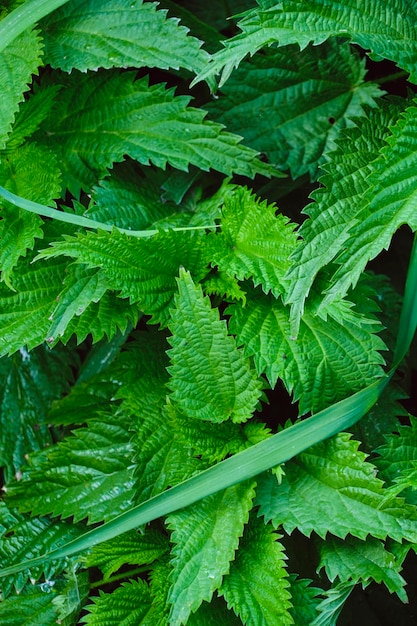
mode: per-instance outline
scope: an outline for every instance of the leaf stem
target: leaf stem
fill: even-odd
[[[143,565],[132,570],[112,576],[108,578],[104,578],[98,581],[91,583],[90,588],[95,589],[100,587],[104,585],[111,584],[127,578],[131,578],[137,575],[149,570],[150,565]]]

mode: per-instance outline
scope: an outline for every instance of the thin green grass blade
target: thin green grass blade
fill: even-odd
[[[255,445],[235,455],[120,515],[112,520],[53,551],[37,558],[0,570],[0,576],[5,576],[40,564],[47,560],[67,557],[90,548],[97,544],[191,504],[211,494],[254,476],[278,464],[286,461],[313,445],[351,426],[367,413],[376,402],[409,348],[417,327],[417,238],[413,247],[406,284],[400,330],[395,351],[396,358],[393,368],[382,378],[359,392]]]
[[[154,229],[144,230],[132,230],[121,228],[111,224],[102,223],[76,214],[63,212],[27,199],[21,198],[0,185],[0,196],[15,206],[30,212],[45,217],[87,228],[104,230],[110,232],[115,230],[133,237],[141,238],[156,235],[159,231]],[[184,227],[172,228],[171,230],[177,231],[198,230],[209,228],[216,228],[216,224],[205,226]]]
[[[0,53],[21,33],[47,15],[67,2],[69,0],[28,0],[10,13],[0,22]]]

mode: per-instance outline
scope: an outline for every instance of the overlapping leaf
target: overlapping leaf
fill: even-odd
[[[148,616],[152,603],[152,598],[147,584],[142,580],[132,581],[124,583],[111,593],[105,593],[101,591],[99,596],[94,598],[92,602],[84,608],[89,612],[81,619],[81,623],[91,626],[122,626],[151,626]]]
[[[390,125],[394,122],[398,113],[397,107],[384,105],[377,109],[368,111],[367,118],[357,122],[357,126],[342,133],[339,147],[329,155],[328,162],[321,168],[326,172],[320,179],[321,187],[312,194],[314,201],[303,211],[310,217],[302,225],[298,232],[302,239],[292,256],[292,264],[287,275],[288,283],[287,303],[291,303],[295,335],[304,307],[304,303],[318,272],[340,254],[349,237],[349,231],[357,223],[359,214],[363,205],[363,195],[369,188],[369,177],[373,170],[373,162],[377,159]]]
[[[82,71],[116,67],[156,67],[162,69],[174,69],[185,68],[195,72],[201,71],[209,59],[209,55],[201,49],[201,42],[188,34],[188,29],[179,25],[178,18],[167,18],[167,10],[156,10],[158,4],[139,0],[127,2],[123,0],[73,0],[43,19],[40,24],[45,44],[45,61],[54,67],[70,72],[74,68]]]
[[[281,214],[277,215],[275,205],[262,201],[249,192],[246,188],[240,187],[230,196],[226,199],[222,210],[221,225],[221,233],[211,235],[211,262],[227,275],[242,280],[251,277],[255,285],[261,285],[265,293],[271,292],[277,297],[283,293],[285,289],[284,277],[290,266],[289,258],[296,248],[296,236],[294,232],[294,225],[289,222],[288,218]]]
[[[22,511],[31,511],[39,515],[50,514],[65,518],[73,516],[75,521],[88,517],[89,524],[107,519],[131,506],[134,495],[134,480],[133,447],[130,441],[129,423],[113,416],[103,414],[98,419],[90,420],[87,428],[81,428],[76,431],[74,436],[31,457],[29,466],[23,470],[22,481],[11,483],[8,492],[8,500]]]
[[[64,178],[68,187],[76,192],[81,188],[89,189],[100,179],[104,177],[113,163],[122,161],[127,155],[144,165],[152,164],[163,169],[168,163],[177,169],[187,170],[189,165],[194,165],[206,171],[212,168],[228,175],[237,173],[252,177],[257,173],[270,175],[278,171],[259,160],[255,151],[240,144],[240,137],[224,131],[220,124],[205,120],[205,112],[188,106],[190,97],[175,96],[173,91],[160,84],[150,86],[147,78],[135,79],[135,74],[128,72],[121,73],[111,70],[90,74],[81,74],[75,71],[68,77],[61,79],[65,86],[60,92],[56,106],[43,124],[38,140],[42,140],[57,153],[62,164]]]
[[[197,609],[204,600],[208,601],[219,586],[223,577],[228,571],[249,513],[254,495],[254,481],[246,481],[206,498],[192,507],[172,514],[168,518],[168,526],[172,531],[173,551],[173,572],[171,578],[172,585],[168,600],[172,606],[169,622],[172,626],[179,626],[186,623],[189,615]]]
[[[52,546],[57,547],[79,536],[84,529],[79,526],[63,522],[53,523],[46,518],[36,518],[28,519],[13,510],[8,510],[4,502],[0,502],[0,557],[3,564],[11,564],[24,558],[41,554]],[[2,597],[7,597],[14,589],[18,594],[26,586],[30,579],[34,581],[44,578],[50,580],[68,568],[68,563],[62,559],[34,568],[29,572],[22,572],[9,577],[2,582]]]
[[[234,304],[229,306],[226,312],[231,315],[229,328],[237,337],[238,345],[243,345],[246,356],[253,356],[258,373],[265,373],[272,386],[281,378],[289,393],[293,394],[294,401],[299,401],[299,413],[303,414],[311,410],[316,411],[358,390],[381,375],[382,358],[378,351],[384,348],[384,344],[375,333],[378,328],[374,321],[355,314],[348,303],[342,303],[329,309],[327,320],[315,315],[313,311],[306,311],[302,319],[297,339],[292,337],[288,309],[275,299],[258,291],[247,293],[246,305]]]
[[[380,159],[374,163],[369,181],[369,187],[361,208],[356,217],[356,221],[349,230],[349,245],[341,251],[336,260],[339,267],[330,281],[330,285],[326,290],[327,296],[324,302],[330,301],[339,295],[345,293],[350,285],[355,285],[368,261],[374,258],[383,250],[388,248],[394,234],[403,224],[407,224],[413,231],[417,230],[416,203],[417,127],[417,100],[412,103],[392,129],[392,135],[387,138],[388,146],[384,147]]]
[[[32,74],[36,73],[40,62],[41,53],[42,49],[41,40],[37,32],[32,30],[27,30],[18,37],[1,52],[0,59],[0,89],[2,96],[0,102],[0,149],[4,148],[5,142],[10,131],[19,104],[23,99],[23,94],[27,89],[30,82]]]
[[[331,40],[321,46],[308,48],[300,52],[295,45],[257,55],[234,72],[222,89],[219,98],[208,105],[207,109],[212,118],[224,124],[231,131],[242,135],[248,145],[268,156],[270,162],[276,164],[281,169],[290,169],[292,176],[297,177],[307,173],[314,177],[324,152],[328,151],[340,131],[352,117],[363,114],[362,106],[366,103],[372,105],[379,92],[376,86],[364,80],[364,64],[352,51],[348,44]]]
[[[138,304],[144,313],[153,316],[152,322],[166,324],[176,288],[176,278],[180,265],[186,266],[199,280],[207,273],[207,261],[200,235],[195,232],[162,232],[150,238],[137,239],[128,237],[115,231],[111,233],[101,231],[97,233],[79,234],[75,237],[66,237],[63,241],[54,242],[51,248],[44,250],[40,257],[70,256],[90,268],[99,268],[104,277],[104,281],[108,288],[120,292],[120,296]]]
[[[335,537],[330,537],[321,545],[319,569],[325,568],[329,580],[333,582],[337,577],[341,583],[351,581],[355,583],[361,582],[365,584],[372,580],[378,583],[383,582],[391,593],[397,593],[403,602],[407,602],[407,595],[404,589],[406,582],[400,574],[401,562],[397,562],[394,554],[384,547],[383,543],[378,540],[370,538],[364,541],[349,537],[342,541]]]
[[[295,624],[312,624],[314,619],[317,617],[317,607],[320,601],[318,596],[323,593],[321,589],[311,585],[311,580],[298,578],[294,575],[290,575],[289,578],[291,585],[291,599],[292,607],[289,609]]]
[[[405,539],[415,542],[417,538],[417,514],[414,507],[408,505],[401,499],[389,494],[383,487],[383,483],[375,474],[375,467],[366,460],[366,455],[358,450],[359,444],[346,433],[342,433],[333,438],[313,446],[286,464],[285,475],[280,485],[274,475],[267,475],[260,482],[257,492],[257,500],[260,507],[260,513],[267,519],[271,519],[275,526],[282,525],[287,532],[292,532],[296,528],[308,536],[314,531],[322,537],[329,533],[344,539],[348,533],[360,539],[365,539],[368,535],[383,539],[388,535],[397,541]]]
[[[172,391],[171,397],[184,413],[190,417],[217,422],[222,422],[228,419],[237,422],[244,422],[252,416],[261,394],[261,383],[243,355],[242,351],[237,348],[233,337],[228,336],[226,322],[219,319],[218,310],[212,309],[208,298],[203,296],[200,286],[194,284],[189,273],[181,269],[178,283],[179,293],[175,299],[176,306],[169,327],[172,335],[169,339],[172,349],[168,352],[171,360],[169,386]]]
[[[215,54],[211,63],[200,75],[200,80],[222,72],[221,82],[225,82],[231,72],[248,53],[253,54],[261,48],[276,42],[281,46],[297,43],[303,50],[310,42],[317,46],[333,36],[346,37],[366,50],[377,60],[387,58],[395,62],[398,66],[411,73],[411,79],[416,80],[417,47],[416,24],[417,14],[414,2],[406,2],[399,0],[386,0],[383,12],[378,0],[346,0],[336,3],[331,3],[326,0],[285,0],[275,4],[257,7],[249,11],[238,24],[242,33],[225,42],[225,49]]]
[[[262,626],[267,623],[282,626],[289,625],[294,623],[290,613],[291,606],[288,577],[285,567],[285,559],[283,546],[278,542],[279,536],[259,518],[251,517],[240,542],[236,557],[231,566],[229,574],[224,577],[219,593],[224,596],[228,604],[247,626]]]

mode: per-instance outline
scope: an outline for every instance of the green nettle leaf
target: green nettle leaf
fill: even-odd
[[[39,450],[53,442],[48,428],[47,415],[51,403],[69,389],[69,384],[72,378],[70,362],[66,362],[60,352],[50,353],[41,348],[29,353],[24,347],[13,358],[0,358],[0,463],[7,481],[19,472],[25,461],[25,456],[33,451]]]
[[[27,30],[20,35],[1,52],[0,57],[0,91],[2,95],[0,102],[0,149],[3,149],[17,111],[19,103],[23,100],[23,94],[28,88],[28,83],[30,83],[32,74],[36,73],[40,62],[41,53],[42,49],[41,40],[36,31]]]
[[[40,515],[50,514],[66,518],[71,516],[77,521],[87,517],[90,524],[110,518],[131,506],[134,495],[134,465],[132,461],[134,449],[130,441],[129,420],[116,419],[113,415],[102,414],[99,418],[90,420],[87,428],[76,429],[74,437],[68,437],[60,443],[30,457],[29,466],[22,471],[22,479],[18,482],[12,482],[8,488],[8,501],[22,512],[30,511]]]
[[[417,535],[417,514],[414,507],[408,505],[401,499],[384,490],[382,481],[375,476],[375,467],[366,460],[366,455],[358,450],[359,443],[353,440],[348,433],[342,433],[331,439],[311,447],[285,465],[285,475],[280,485],[272,474],[264,475],[257,490],[257,500],[260,507],[260,514],[277,526],[282,525],[287,532],[292,532],[296,528],[307,536],[313,531],[322,537],[329,533],[344,539],[348,533],[363,540],[369,535],[384,540],[388,535],[397,541],[408,540],[415,543]]]
[[[268,2],[263,6],[257,7],[248,11],[238,25],[242,33],[224,42],[225,48],[214,55],[209,65],[199,76],[200,80],[222,72],[221,84],[225,82],[232,71],[248,53],[252,54],[264,47],[276,42],[281,46],[297,43],[303,50],[310,42],[317,46],[331,37],[346,37],[366,50],[370,50],[370,55],[377,60],[387,58],[395,62],[398,66],[411,73],[411,79],[416,80],[417,44],[416,22],[417,14],[414,3],[400,0],[386,0],[383,13],[378,0],[343,0],[337,3],[331,3],[326,0],[285,0],[272,5]],[[401,13],[401,21],[397,18]]]
[[[260,397],[262,384],[241,351],[237,348],[233,337],[228,336],[226,321],[220,320],[218,310],[212,309],[208,297],[204,297],[200,286],[194,284],[190,274],[182,269],[178,282],[179,292],[175,299],[175,307],[169,327],[172,334],[168,341],[173,348],[168,352],[172,364],[168,369],[171,376],[168,385],[172,391],[171,398],[187,416],[214,422],[222,422],[230,418],[233,422],[244,422],[252,416]]]
[[[279,169],[290,169],[292,176],[297,177],[307,173],[314,177],[324,152],[328,151],[341,129],[345,127],[352,117],[363,115],[363,104],[375,105],[374,99],[381,93],[372,83],[364,82],[364,63],[352,50],[349,44],[331,40],[321,46],[312,46],[301,52],[295,45],[275,51],[266,50],[238,68],[222,88],[219,99],[209,104],[206,108],[213,119],[224,124],[230,131],[242,134],[247,145],[267,155],[270,162],[276,164]]]
[[[407,224],[413,231],[417,230],[416,204],[417,124],[417,100],[414,100],[412,106],[407,109],[392,129],[392,135],[387,137],[388,145],[383,148],[379,160],[375,162],[369,181],[369,188],[355,222],[349,232],[349,245],[342,250],[335,260],[339,266],[326,290],[328,295],[324,302],[331,300],[346,292],[351,285],[355,285],[369,260],[374,258],[383,250],[388,248],[394,234],[403,224]]]
[[[60,68],[68,72],[74,69],[82,71],[116,67],[156,67],[162,69],[174,69],[185,68],[195,72],[202,71],[210,56],[201,47],[201,42],[188,34],[188,29],[180,25],[177,18],[167,18],[167,10],[156,11],[158,4],[139,0],[128,2],[124,0],[73,0],[43,19],[40,24],[45,44],[45,61],[55,68]]]
[[[410,426],[404,426],[397,425],[397,433],[389,434],[385,436],[386,442],[375,450],[379,456],[374,460],[380,472],[381,478],[391,485],[393,485],[393,490],[404,491],[403,495],[406,500],[414,504],[416,503],[417,478],[417,419],[410,416]]]
[[[152,599],[148,585],[143,580],[133,581],[122,583],[121,586],[110,593],[105,593],[101,591],[99,596],[92,599],[92,603],[87,605],[85,608],[89,613],[81,618],[81,623],[91,626],[129,626],[152,626],[148,618],[152,603]]]
[[[378,351],[384,349],[384,344],[375,333],[378,328],[374,321],[355,313],[345,301],[341,310],[337,307],[329,308],[326,320],[314,314],[314,310],[305,312],[301,321],[300,330],[296,340],[291,335],[289,310],[271,296],[258,291],[248,293],[245,307],[239,303],[231,305],[225,311],[231,315],[229,326],[231,332],[237,335],[237,345],[242,345],[246,356],[253,356],[258,374],[265,373],[271,385],[275,386],[278,379],[282,380],[289,393],[293,394],[294,401],[299,401],[300,416],[311,410],[316,411],[371,383],[382,374],[381,365],[384,361]]]
[[[58,614],[52,602],[58,593],[52,589],[48,589],[47,585],[43,587],[38,585],[27,588],[23,593],[12,596],[0,603],[0,621],[9,626],[56,626]]]
[[[407,595],[404,589],[406,582],[399,573],[401,562],[397,563],[394,555],[388,551],[380,541],[370,538],[364,541],[349,537],[343,541],[335,537],[329,536],[326,541],[321,545],[319,569],[325,568],[329,580],[333,582],[337,578],[342,582],[366,583],[372,580],[378,583],[383,582],[391,593],[397,593],[403,602],[407,602]]]
[[[201,235],[195,231],[181,232],[161,232],[152,237],[140,239],[129,237],[116,231],[109,233],[102,231],[96,233],[80,233],[74,237],[66,237],[62,240],[53,243],[51,248],[43,250],[38,258],[53,257],[63,255],[69,256],[90,268],[100,268],[102,278],[99,285],[118,291],[121,298],[129,298],[131,303],[138,303],[143,313],[153,316],[151,322],[166,325],[176,289],[176,278],[178,274],[178,268],[182,265],[189,269],[198,280],[204,277],[208,271],[208,261]]]
[[[161,84],[150,86],[147,77],[135,80],[135,73],[108,70],[92,74],[81,74],[74,72],[60,81],[66,86],[60,91],[55,108],[42,125],[42,132],[36,136],[57,153],[62,164],[63,174],[69,188],[77,192],[80,187],[88,189],[104,177],[113,163],[122,161],[127,155],[144,165],[153,164],[164,169],[168,163],[177,169],[186,170],[190,164],[205,170],[212,168],[228,175],[236,173],[252,177],[257,173],[268,175],[279,173],[272,167],[259,161],[255,151],[240,144],[241,138],[223,130],[222,125],[205,120],[205,111],[188,107],[189,97],[174,95],[174,91]]]
[[[338,618],[355,585],[349,582],[350,583],[340,583],[323,592],[324,598],[317,606],[317,610],[319,614],[311,623],[311,626],[337,626]]]
[[[137,565],[149,564],[160,558],[168,552],[169,546],[166,536],[154,529],[147,529],[142,533],[135,531],[131,531],[102,544],[95,546],[85,559],[85,565],[88,567],[95,566],[99,567],[102,572],[105,580],[107,579],[122,566],[126,564]]]
[[[276,215],[276,205],[268,205],[266,201],[262,201],[245,188],[240,187],[226,199],[222,210],[221,223],[221,233],[211,235],[211,248],[212,264],[218,266],[221,271],[230,276],[242,280],[251,277],[255,285],[261,285],[265,293],[271,292],[277,297],[284,292],[285,286],[283,279],[290,266],[289,258],[296,247],[296,236],[294,232],[294,225],[289,222],[288,218],[280,214]]]
[[[272,527],[267,525],[261,520],[252,516],[244,531],[235,560],[232,562],[229,574],[224,577],[219,593],[224,596],[228,604],[247,626],[262,626],[268,624],[273,624],[277,626],[286,626],[294,623],[290,613],[291,606],[288,577],[285,567],[284,547],[277,540],[281,537],[275,533]]]
[[[300,624],[312,624],[314,619],[317,617],[317,608],[320,602],[320,598],[318,596],[323,594],[322,589],[311,586],[311,580],[298,578],[294,575],[290,575],[289,578],[291,585],[290,591],[291,593],[291,606],[289,611],[296,625]]]
[[[367,111],[367,117],[356,121],[357,125],[342,132],[336,150],[329,154],[326,162],[320,168],[325,172],[319,179],[321,187],[312,193],[313,202],[302,211],[310,217],[301,226],[298,232],[302,240],[292,254],[292,263],[287,274],[288,286],[286,301],[292,305],[292,316],[296,331],[304,308],[304,304],[315,278],[319,271],[333,260],[343,249],[349,239],[349,231],[358,221],[358,214],[363,206],[363,195],[369,188],[369,177],[373,170],[373,162],[377,159],[389,131],[389,126],[395,122],[398,114],[398,107],[385,104],[379,108]]]
[[[193,612],[187,621],[187,626],[242,626],[241,620],[237,617],[233,611],[227,609],[227,605],[223,599],[216,596],[214,596],[210,602],[203,602],[194,614]],[[161,624],[160,626],[165,626],[165,624]]]
[[[0,504],[0,557],[3,565],[14,563],[25,558],[30,558],[41,554],[53,546],[57,547],[79,536],[84,529],[76,525],[63,522],[52,522],[46,518],[35,518],[27,519],[14,510],[10,511],[2,500]],[[60,559],[8,577],[2,581],[2,597],[6,597],[14,591],[20,593],[27,585],[29,579],[33,582],[42,578],[49,580],[53,579],[68,568],[68,564],[64,559]]]
[[[61,259],[54,259],[41,263],[32,265],[25,259],[16,269],[13,273],[13,292],[4,283],[0,283],[0,355],[11,354],[19,350],[24,346],[29,350],[43,343],[47,337],[47,331],[50,324],[48,319],[56,305],[56,297],[62,289],[62,284],[65,274],[66,262]]]
[[[171,579],[172,585],[170,589],[168,600],[172,606],[169,620],[170,626],[179,626],[186,623],[191,612],[195,612],[204,600],[209,602],[213,593],[219,586],[224,575],[228,572],[249,514],[254,496],[254,481],[246,481],[206,498],[192,507],[170,515],[167,520],[168,526],[172,532],[171,540],[175,544],[172,550],[173,558],[172,562],[173,568]]]

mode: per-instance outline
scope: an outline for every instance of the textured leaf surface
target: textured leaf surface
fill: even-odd
[[[27,89],[28,84],[31,80],[31,75],[36,72],[40,63],[41,49],[41,41],[37,33],[34,31],[27,30],[18,37],[1,52],[0,59],[0,89],[2,96],[0,100],[0,148],[3,149],[7,136],[9,133],[19,104],[23,99],[23,94]]]
[[[222,71],[222,83],[226,80],[232,71],[248,53],[252,54],[263,47],[278,42],[280,46],[297,43],[302,49],[311,43],[317,45],[322,43],[330,37],[339,36],[346,37],[366,50],[377,60],[388,58],[410,73],[412,81],[417,78],[416,69],[417,56],[416,33],[417,14],[414,2],[404,2],[400,0],[386,0],[383,12],[378,0],[344,0],[334,3],[323,0],[288,0],[271,6],[267,4],[248,11],[238,25],[243,32],[225,42],[226,48],[215,54],[211,63],[200,75],[200,80]]]
[[[324,567],[328,577],[332,582],[337,578],[342,582],[367,583],[372,580],[378,583],[383,582],[391,593],[396,592],[403,602],[407,602],[407,595],[404,589],[406,582],[399,573],[402,564],[396,562],[395,555],[386,550],[381,542],[375,539],[367,538],[366,542],[349,537],[342,541],[335,537],[328,537],[321,547],[320,569]]]
[[[410,426],[403,426],[397,425],[397,432],[392,434],[386,435],[384,444],[377,448],[378,456],[375,461],[383,479],[396,490],[405,490],[402,495],[413,504],[415,504],[417,497],[416,493],[417,489],[417,420],[410,416]]]
[[[312,626],[337,626],[338,618],[355,585],[352,583],[340,583],[323,592],[324,598],[317,607],[319,614],[310,625]]]
[[[0,504],[0,526],[1,530],[0,543],[0,554],[2,565],[10,564],[42,554],[46,551],[64,544],[80,535],[83,529],[76,525],[63,522],[52,522],[45,518],[36,518],[28,519],[13,510],[8,510],[3,500]],[[36,581],[43,577],[50,580],[67,568],[68,564],[63,558],[8,577],[2,581],[2,593],[5,598],[14,590],[18,593],[24,588],[29,579]]]
[[[221,598],[214,596],[210,603],[204,602],[202,603],[195,613],[192,613],[187,621],[187,626],[242,626],[242,622],[235,614],[232,610],[228,610],[225,601]]]
[[[228,419],[237,422],[243,422],[250,418],[255,409],[261,393],[261,383],[251,369],[241,350],[237,349],[234,339],[227,334],[226,322],[220,319],[217,309],[212,309],[208,298],[203,296],[200,286],[194,284],[189,273],[181,269],[178,283],[179,293],[175,299],[176,306],[169,327],[172,335],[169,339],[172,349],[168,352],[171,360],[169,386],[172,391],[172,398],[187,416],[215,422],[222,422]]]
[[[271,175],[275,170],[259,160],[255,151],[240,144],[240,137],[226,132],[220,124],[204,120],[205,112],[188,106],[190,98],[183,96],[175,96],[172,89],[167,89],[161,84],[149,86],[147,77],[136,80],[132,72],[100,71],[95,74],[80,74],[74,71],[65,80],[65,87],[60,92],[56,106],[43,124],[44,142],[58,154],[62,164],[64,176],[70,189],[77,191],[80,187],[88,189],[104,176],[113,163],[122,161],[127,155],[144,165],[152,164],[164,169],[168,163],[177,169],[187,170],[190,163],[204,170],[214,169],[226,174],[237,173],[252,177],[257,173]]]
[[[326,301],[333,299],[339,294],[346,292],[350,285],[355,285],[368,261],[374,258],[384,249],[388,249],[393,235],[403,224],[407,224],[413,231],[417,230],[416,204],[417,200],[416,189],[417,141],[417,101],[413,100],[413,105],[406,110],[392,130],[392,135],[387,138],[388,145],[382,151],[381,157],[374,165],[372,174],[369,180],[369,189],[364,199],[362,210],[358,213],[356,222],[349,231],[349,255],[344,248],[335,260],[339,266],[331,281],[331,286],[326,290],[328,294]]]
[[[303,211],[310,217],[302,225],[298,232],[302,239],[292,255],[292,264],[287,275],[288,283],[288,292],[285,301],[292,304],[292,317],[297,328],[304,309],[304,302],[319,271],[336,257],[343,249],[349,239],[349,231],[357,223],[359,214],[363,205],[363,195],[369,188],[369,177],[373,170],[373,163],[378,157],[387,135],[389,125],[395,122],[398,112],[397,107],[385,105],[376,110],[369,110],[367,118],[357,122],[357,126],[341,133],[338,148],[328,156],[328,160],[322,167],[325,173],[320,179],[321,187],[312,194],[313,202]]]
[[[56,304],[55,298],[61,290],[66,264],[60,259],[54,259],[40,264],[32,265],[27,262],[20,263],[18,270],[13,273],[13,286],[15,291],[10,290],[4,283],[0,283],[0,354],[2,355],[14,353],[24,345],[29,350],[42,343],[46,339],[49,323],[48,319]]]
[[[49,353],[42,349],[28,353],[25,348],[21,348],[19,353],[10,358],[3,357],[0,362],[0,465],[3,469],[5,481],[10,480],[21,468],[25,461],[25,455],[40,449],[53,442],[48,428],[47,413],[52,401],[60,397],[62,393],[67,392],[72,375],[69,365],[59,353]]]
[[[329,316],[326,321],[309,310],[303,315],[297,340],[291,337],[289,310],[278,301],[259,292],[247,293],[247,301],[244,307],[239,304],[230,305],[226,312],[231,315],[229,326],[231,331],[237,335],[237,343],[243,345],[246,356],[253,356],[258,373],[265,373],[272,386],[276,384],[278,378],[283,381],[289,393],[293,394],[294,401],[300,401],[299,410],[300,414],[321,409],[374,381],[381,373],[382,358],[377,351],[384,348],[383,343],[374,333],[377,328],[373,322],[354,313],[348,303],[342,303],[342,308],[335,307],[328,310]]]
[[[204,600],[209,601],[213,593],[219,586],[223,577],[228,571],[248,516],[254,494],[254,483],[246,481],[208,497],[189,508],[169,516],[168,525],[172,532],[171,539],[175,545],[172,551],[174,557],[172,563],[174,569],[171,578],[172,586],[169,593],[169,601],[172,605],[170,620],[171,626],[179,626],[186,623],[189,615],[197,609]]]
[[[383,488],[383,482],[375,476],[375,467],[366,460],[366,455],[358,450],[358,442],[351,439],[349,434],[343,433],[310,448],[286,464],[284,477],[280,486],[274,476],[268,475],[261,481],[257,493],[257,498],[260,505],[260,513],[267,519],[271,519],[276,527],[281,524],[288,533],[297,528],[303,533],[309,536],[312,531],[323,537],[329,532],[344,539],[348,533],[363,540],[369,535],[383,539],[388,535],[397,541],[407,538],[411,541],[415,541],[417,529],[417,515],[414,508],[405,504],[403,500],[389,495]]]
[[[100,596],[93,598],[93,602],[85,607],[88,612],[88,614],[81,618],[81,623],[91,626],[129,626],[152,626],[148,618],[148,614],[151,608],[152,600],[148,585],[141,580],[124,583],[119,587],[110,593],[100,592]]]
[[[45,61],[54,67],[58,67],[68,72],[74,69],[84,71],[115,67],[140,67],[145,66],[165,69],[182,67],[194,72],[201,71],[210,56],[200,48],[201,42],[188,35],[188,29],[179,25],[179,19],[166,17],[167,10],[156,11],[157,3],[143,2],[139,0],[128,2],[121,0],[73,0],[43,19],[40,24],[45,44]]]
[[[316,587],[311,587],[311,580],[296,578],[293,574],[289,578],[291,585],[291,600],[292,606],[289,610],[296,625],[301,624],[312,624],[314,619],[317,617],[317,607],[320,601],[318,596],[323,593],[321,589]]]
[[[101,415],[100,418],[90,421],[88,427],[78,429],[73,437],[68,437],[62,442],[30,458],[30,466],[22,472],[22,480],[11,484],[8,493],[9,501],[21,511],[31,511],[39,515],[50,514],[64,518],[73,516],[75,521],[88,517],[89,524],[111,518],[131,506],[134,495],[134,466],[132,462],[133,450],[130,440],[129,425],[111,415]]]
[[[296,247],[296,236],[293,231],[294,227],[284,215],[276,215],[276,206],[256,198],[247,189],[240,187],[230,197],[226,199],[222,210],[221,225],[221,233],[212,235],[211,239],[212,255],[212,264],[218,266],[221,271],[240,280],[251,278],[256,286],[261,285],[265,293],[271,292],[277,297],[283,293],[285,287],[283,279],[290,266],[289,257]]]
[[[158,531],[154,529],[147,529],[142,533],[132,531],[119,536],[105,543],[94,546],[85,559],[85,563],[87,567],[95,566],[99,567],[102,572],[105,579],[107,579],[115,572],[125,564],[138,565],[149,564],[166,554],[169,548],[168,542],[166,537]]]
[[[62,241],[54,242],[51,248],[44,250],[39,257],[52,257],[62,255],[70,256],[90,268],[100,268],[105,283],[108,289],[117,290],[121,298],[129,298],[131,302],[137,303],[145,314],[153,316],[152,322],[166,324],[176,289],[176,278],[181,264],[188,269],[200,280],[207,272],[207,259],[201,241],[201,236],[195,232],[162,232],[150,238],[130,238],[115,231],[111,233],[101,231],[97,233],[79,234],[75,237],[67,237]]]
[[[362,107],[365,103],[372,105],[379,92],[372,83],[364,83],[364,64],[352,51],[348,44],[330,40],[321,46],[312,46],[301,52],[295,45],[275,51],[266,50],[238,68],[223,87],[219,98],[208,105],[207,109],[212,118],[224,124],[231,131],[242,135],[248,145],[268,156],[269,160],[282,170],[289,169],[294,178],[306,173],[315,176],[318,163],[322,161],[322,154],[329,150],[341,129],[355,116],[363,115]]]
[[[277,541],[280,537],[268,526],[261,519],[252,517],[246,527],[235,559],[232,563],[229,574],[224,577],[219,593],[224,596],[228,604],[247,626],[264,626],[268,624],[273,624],[277,626],[286,626],[294,623],[289,611],[291,607],[289,588],[289,583],[285,566],[285,559],[283,546]]]
[[[56,596],[56,592],[49,590],[49,593],[43,590],[38,586],[34,586],[28,588],[23,594],[13,596],[0,603],[0,621],[9,626],[55,626],[57,622],[57,613],[51,599]]]

